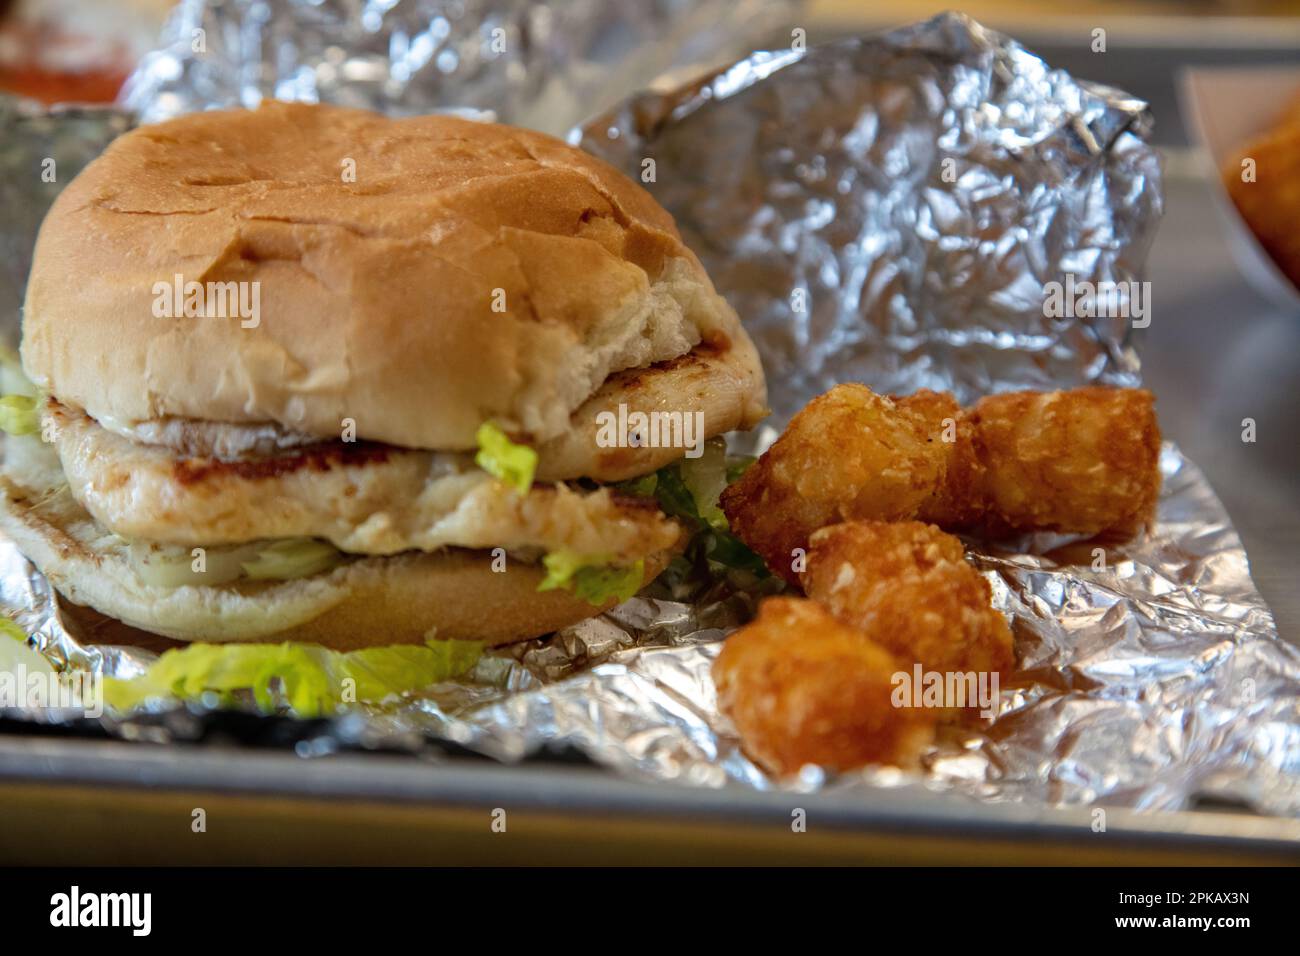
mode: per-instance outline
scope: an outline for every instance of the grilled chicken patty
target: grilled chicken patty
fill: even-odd
[[[650,501],[617,494],[609,488],[587,491],[560,484],[538,484],[522,495],[475,466],[471,455],[428,452],[369,443],[322,443],[267,456],[232,459],[184,457],[165,447],[133,441],[107,429],[88,416],[50,400],[44,416],[74,498],[107,529],[128,539],[189,546],[233,544],[263,539],[306,537],[325,539],[347,553],[386,555],[408,550],[432,551],[447,546],[515,551],[569,551],[627,562],[674,546],[681,530]]]

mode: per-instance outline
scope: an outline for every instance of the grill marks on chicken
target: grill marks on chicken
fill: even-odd
[[[128,539],[189,546],[229,544],[272,538],[314,537],[327,540],[346,553],[392,554],[408,550],[433,551],[444,547],[503,548],[512,553],[566,550],[628,562],[674,546],[680,527],[644,501],[614,493],[611,489],[581,490],[562,484],[538,484],[522,496],[475,466],[470,454],[429,452],[363,442],[326,442],[264,456],[229,459],[186,457],[164,447],[139,443],[109,430],[81,412],[51,401],[44,413],[73,496],[106,528]]]

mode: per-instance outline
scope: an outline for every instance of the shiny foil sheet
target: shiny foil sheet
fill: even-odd
[[[328,103],[404,116],[446,109],[562,135],[568,128],[669,71],[724,63],[766,41],[799,5],[797,0],[566,0],[554,4],[531,0],[182,0],[167,23],[161,48],[145,57],[121,97],[146,123],[212,107],[254,107],[263,98]]]
[[[948,15],[885,36],[750,56],[705,80],[668,93],[636,96],[569,134],[639,178],[653,158],[652,193],[673,212],[691,244],[747,323],[764,356],[775,415],[748,443],[760,451],[804,400],[842,380],[861,380],[882,391],[951,388],[964,399],[1001,389],[1137,383],[1140,370],[1127,322],[1116,319],[1047,319],[1042,312],[1043,283],[1070,273],[1079,280],[1136,280],[1161,212],[1160,172],[1144,104],[1118,91],[1075,80],[962,16]],[[1022,671],[1002,692],[998,718],[981,729],[952,731],[927,754],[922,773],[877,769],[831,777],[809,768],[795,780],[774,781],[744,756],[731,724],[718,712],[709,668],[727,632],[748,618],[760,596],[701,581],[670,591],[662,580],[611,612],[544,639],[490,652],[467,680],[310,724],[264,717],[273,737],[307,756],[355,747],[435,752],[451,744],[509,762],[554,749],[573,749],[626,777],[712,787],[871,792],[874,788],[922,787],[989,801],[1185,808],[1206,797],[1239,801],[1269,814],[1300,813],[1300,654],[1277,637],[1272,617],[1250,580],[1246,556],[1222,506],[1196,467],[1166,443],[1158,524],[1149,534],[1108,552],[1105,570],[1092,570],[1090,549],[1059,535],[975,546],[974,556],[1016,636]],[[47,584],[8,542],[0,541],[0,600],[55,663],[130,676],[151,659],[149,652],[80,641]],[[196,739],[220,716],[200,703],[98,722],[116,736],[153,741]],[[143,95],[157,58],[137,76],[133,104],[149,117],[232,100],[227,79],[213,96],[204,71],[185,72]],[[370,106],[414,109],[399,87],[390,103],[363,82],[356,95]],[[463,105],[491,106],[491,96],[463,94]],[[63,715],[28,713],[29,720],[63,720]],[[255,75],[259,58],[239,61]]]
[[[644,95],[585,125],[577,142],[634,174],[647,157],[655,161],[654,195],[677,217],[684,236],[744,320],[762,352],[779,424],[835,381],[860,380],[883,392],[907,393],[923,387],[953,390],[962,402],[1006,388],[1058,388],[1090,383],[1136,385],[1138,366],[1123,319],[1046,319],[1043,283],[1072,273],[1077,280],[1125,282],[1137,277],[1162,212],[1159,159],[1144,139],[1152,121],[1142,101],[1061,74],[1006,39],[954,14],[877,39],[851,39],[809,53],[759,54],[671,96]]]

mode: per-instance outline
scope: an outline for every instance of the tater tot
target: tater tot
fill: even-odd
[[[809,535],[822,526],[856,518],[898,519],[913,517],[941,493],[953,444],[942,440],[943,419],[956,419],[959,409],[952,397],[930,392],[920,393],[910,402],[896,402],[858,384],[844,384],[814,399],[794,417],[780,439],[736,482],[723,491],[722,504],[733,531],[765,560],[772,572],[797,584],[796,549],[806,549]]]
[[[809,600],[775,596],[761,603],[757,618],[728,637],[713,668],[720,706],[737,728],[747,753],[758,763],[780,775],[792,774],[808,763],[841,772],[875,762],[910,767],[932,738],[941,713],[934,709],[893,706],[893,677],[901,668],[890,653]]]
[[[1022,392],[984,397],[967,413],[975,432],[981,469],[976,486],[980,509],[967,506],[965,513],[949,516],[949,527],[975,529],[993,536],[1014,532],[1046,530],[1094,535],[1101,533],[1131,535],[1152,521],[1160,486],[1160,434],[1151,393],[1145,390],[1088,387],[1049,393]],[[958,489],[955,498],[967,493]]]
[[[989,584],[965,559],[961,540],[919,521],[900,522],[852,522],[827,527],[813,534],[803,584],[807,595],[832,613],[838,619],[889,651],[908,670],[918,662],[926,672],[997,674],[999,683],[1006,680],[1014,666],[1014,642],[1005,618],[992,605]]]
[[[1300,214],[1300,97],[1296,97],[1273,126],[1241,147],[1226,163],[1222,171],[1225,187],[1244,220],[1284,274],[1300,289],[1300,231],[1295,227]],[[1243,162],[1248,159],[1254,174],[1246,177]]]
[[[812,400],[754,466],[722,494],[722,506],[736,534],[789,583],[797,583],[799,553],[816,529],[848,520],[922,520],[943,528],[995,536],[1031,530],[1131,535],[1153,520],[1160,484],[1159,459],[1160,435],[1151,394],[1143,390],[1090,387],[1060,392],[1020,392],[987,397],[968,410],[961,410],[950,395],[925,391],[903,398],[883,398],[861,385],[847,383]]]

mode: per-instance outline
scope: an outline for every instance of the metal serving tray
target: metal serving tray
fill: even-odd
[[[867,800],[845,796],[777,794],[631,783],[584,763],[535,760],[512,768],[469,756],[431,760],[372,753],[305,759],[290,752],[215,746],[160,746],[27,734],[0,734],[0,860],[17,863],[728,863],[1030,863],[1035,864],[1300,862],[1300,822],[1221,810],[1172,813],[1107,810],[1105,832],[1096,832],[1093,809],[1048,810],[1013,804],[983,804],[945,796],[879,792]],[[1244,283],[1237,273],[1204,170],[1177,141],[1167,154],[1167,212],[1150,260],[1155,316],[1142,347],[1146,382],[1158,395],[1163,430],[1204,470],[1226,505],[1250,555],[1254,579],[1275,613],[1283,640],[1300,640],[1300,598],[1296,590],[1296,557],[1300,550],[1300,445],[1293,438],[1300,382],[1300,316],[1281,313]],[[1134,91],[1161,103],[1158,122],[1178,123],[1168,115],[1177,64],[1198,61],[1197,52],[1165,49]],[[1236,441],[1242,417],[1257,419],[1258,443]],[[1037,50],[1084,76],[1100,72],[1068,64],[1040,40]],[[206,833],[191,829],[198,808],[204,810]],[[1233,62],[1255,62],[1250,50],[1236,49]],[[1115,50],[1130,63],[1142,52]],[[791,827],[804,810],[805,832]]]
[[[882,791],[867,801],[845,797],[708,790],[625,782],[591,767],[545,763],[508,767],[466,757],[436,762],[381,755],[340,756],[309,760],[277,753],[28,737],[0,737],[0,798],[5,808],[0,856],[13,863],[484,864],[1034,864],[1272,864],[1300,862],[1300,822],[1224,812],[1139,813],[1109,809],[1100,833],[1092,809],[1043,810],[1015,804],[983,805],[932,795],[920,798]],[[207,832],[194,832],[195,811],[202,809]]]

